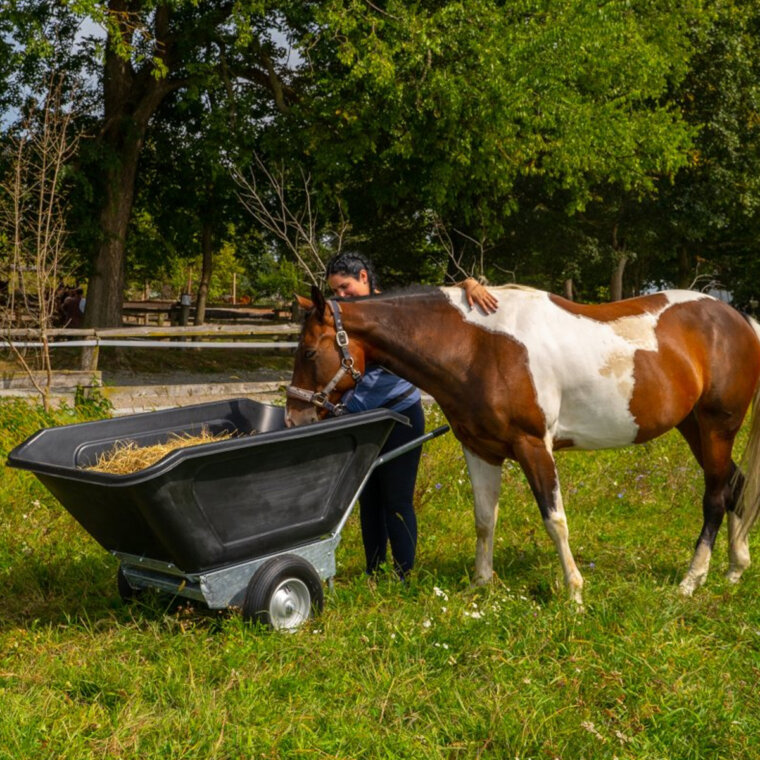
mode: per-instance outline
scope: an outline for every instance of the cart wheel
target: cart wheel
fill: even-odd
[[[281,555],[270,560],[260,567],[249,581],[243,606],[243,619],[253,621],[259,621],[278,630],[295,630],[314,614],[322,611],[324,596],[321,581],[313,566],[307,560],[295,555]]]
[[[117,586],[119,595],[124,603],[128,603],[133,601],[140,597],[143,593],[145,589],[134,589],[129,583],[124,573],[121,565],[120,565],[117,572]]]

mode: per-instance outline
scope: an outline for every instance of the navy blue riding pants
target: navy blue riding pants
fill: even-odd
[[[417,523],[413,505],[414,489],[421,452],[419,446],[375,469],[368,480],[360,495],[360,520],[368,573],[373,573],[387,560],[387,547],[389,542],[395,570],[402,577],[411,570],[414,564],[417,539]],[[400,412],[409,418],[411,426],[396,424],[381,452],[392,450],[424,434],[424,415],[420,401]]]

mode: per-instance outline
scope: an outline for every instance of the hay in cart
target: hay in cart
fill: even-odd
[[[109,450],[98,455],[96,463],[85,468],[94,471],[122,475],[131,474],[150,467],[172,451],[183,448],[222,441],[235,437],[232,432],[224,431],[214,434],[204,428],[197,436],[172,434],[168,440],[162,443],[140,447],[134,440],[119,441]],[[253,435],[255,430],[249,434]]]

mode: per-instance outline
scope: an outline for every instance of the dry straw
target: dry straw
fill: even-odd
[[[130,474],[146,468],[158,461],[167,454],[177,449],[225,440],[234,436],[226,430],[214,435],[204,428],[199,435],[195,436],[173,434],[165,443],[141,447],[133,441],[127,441],[117,442],[113,448],[98,455],[96,463],[84,469],[113,474]]]

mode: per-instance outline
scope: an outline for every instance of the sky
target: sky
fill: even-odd
[[[89,18],[84,18],[77,35],[75,44],[80,44],[85,38],[93,36],[103,38],[105,37],[105,30]],[[4,130],[12,123],[18,119],[19,113],[17,109],[10,109],[0,113],[0,130]]]

